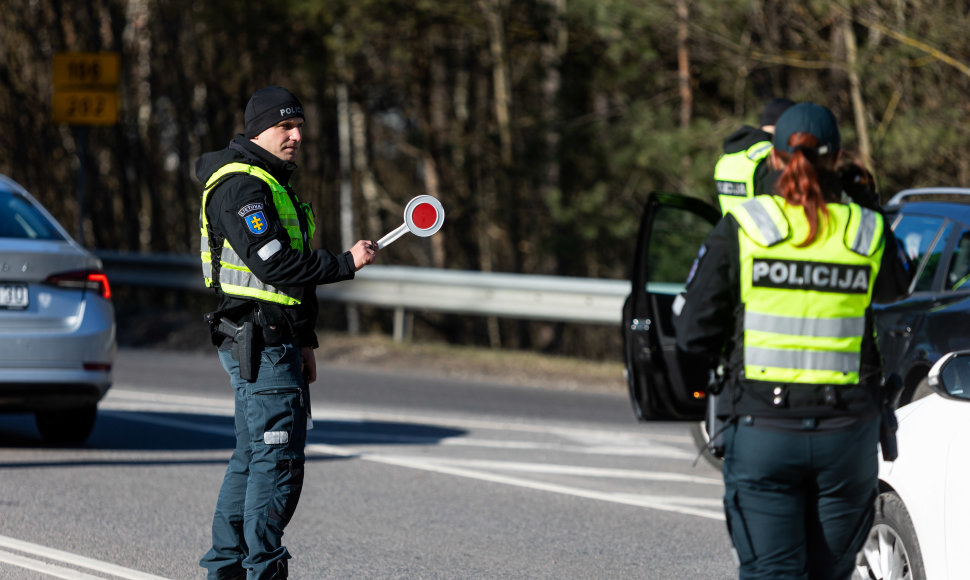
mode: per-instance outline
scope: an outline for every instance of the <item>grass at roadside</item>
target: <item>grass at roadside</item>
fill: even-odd
[[[453,377],[465,380],[483,380],[537,387],[624,393],[627,385],[623,375],[623,364],[616,362],[600,362],[528,352],[460,346],[438,343],[395,342],[390,337],[374,334],[355,336],[333,333],[321,334],[318,358],[321,364],[350,367],[365,367],[383,370],[396,370],[428,375]]]

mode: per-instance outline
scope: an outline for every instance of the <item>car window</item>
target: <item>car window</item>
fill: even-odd
[[[0,238],[40,239],[45,240],[62,240],[63,238],[56,228],[49,221],[30,201],[17,193],[8,191],[0,191],[0,211],[3,215],[0,219]]]
[[[947,235],[953,224],[944,218],[935,216],[909,215],[903,214],[894,229],[895,236],[903,245],[905,251],[913,264],[917,264],[916,276],[914,280],[913,291],[924,291],[931,290],[934,277],[941,258]]]
[[[697,253],[712,228],[711,224],[704,218],[699,215],[678,209],[664,207],[657,211],[654,220],[652,238],[654,242],[649,245],[649,252],[645,264],[649,265],[644,278],[649,289],[659,290],[664,287],[677,285],[682,289]]]
[[[961,233],[952,256],[946,278],[946,287],[950,290],[970,290],[970,230],[964,229]]]

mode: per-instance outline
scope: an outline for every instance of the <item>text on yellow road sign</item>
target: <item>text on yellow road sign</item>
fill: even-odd
[[[119,114],[119,93],[115,90],[56,90],[52,96],[52,120],[56,123],[67,123],[81,125],[110,125],[118,122]]]
[[[52,79],[55,87],[81,86],[116,86],[120,79],[120,63],[119,52],[59,52],[54,54],[52,65]]]

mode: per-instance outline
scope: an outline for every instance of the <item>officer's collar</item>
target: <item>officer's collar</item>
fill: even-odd
[[[293,162],[282,160],[246,138],[240,133],[229,145],[229,149],[238,151],[251,158],[255,158],[262,165],[282,184],[288,183],[291,175],[297,169],[297,165]]]

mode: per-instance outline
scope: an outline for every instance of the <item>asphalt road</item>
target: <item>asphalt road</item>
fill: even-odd
[[[305,486],[300,506],[284,540],[294,557],[290,564],[291,578],[534,579],[724,579],[736,577],[721,509],[720,474],[696,457],[684,424],[636,424],[624,395],[562,391],[444,380],[417,374],[322,368],[312,393],[314,428],[310,433]],[[81,449],[49,448],[40,443],[30,415],[0,416],[0,578],[12,580],[62,578],[203,579],[197,560],[207,548],[211,512],[232,445],[232,394],[215,354],[121,350],[116,363],[115,384],[102,405],[95,433]]]

